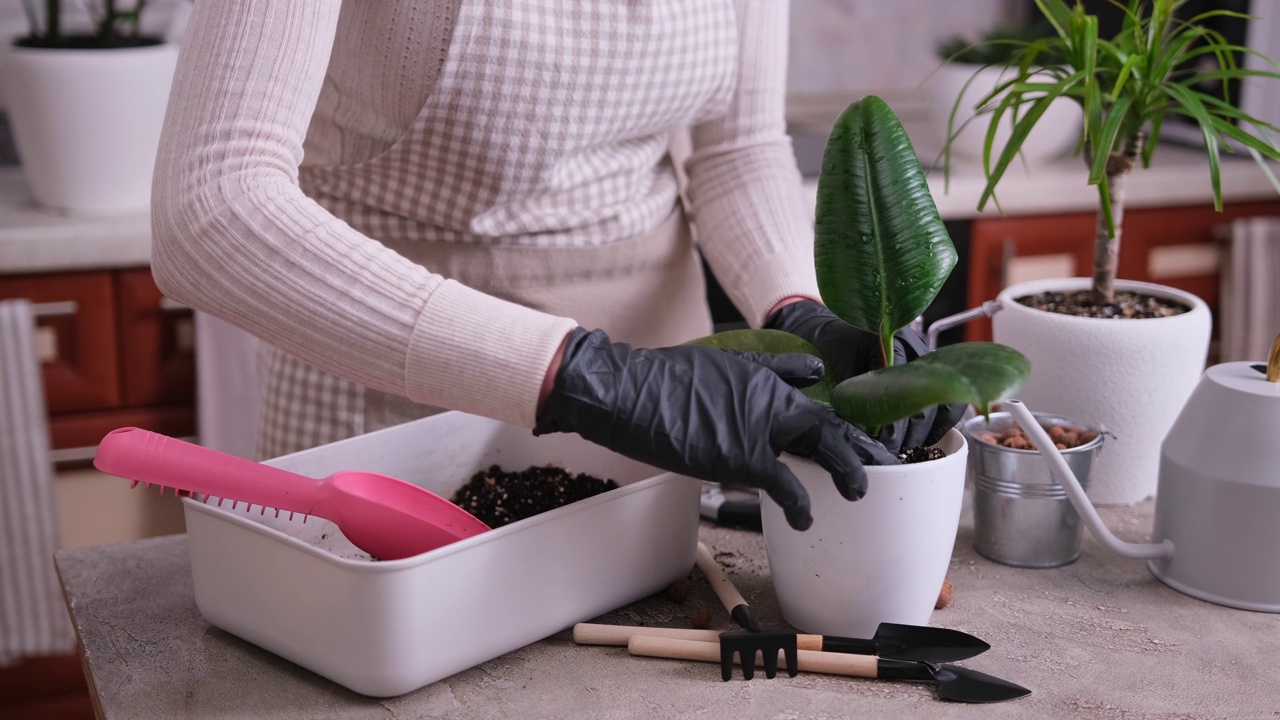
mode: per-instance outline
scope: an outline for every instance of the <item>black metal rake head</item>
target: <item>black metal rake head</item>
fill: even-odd
[[[766,677],[772,679],[777,675],[779,650],[784,652],[788,674],[793,677],[799,673],[796,633],[772,632],[751,632],[747,630],[731,630],[720,634],[720,643],[722,678],[725,682],[731,679],[735,652],[738,656],[744,679],[751,680],[754,676],[757,651],[761,654]]]

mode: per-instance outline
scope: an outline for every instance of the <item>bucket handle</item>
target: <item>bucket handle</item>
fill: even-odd
[[[1167,559],[1173,556],[1173,543],[1167,539],[1160,543],[1131,543],[1118,539],[1107,527],[1088,498],[1084,490],[1068,466],[1066,461],[1029,409],[1018,399],[1003,400],[1003,406],[1015,417],[1023,431],[1029,435],[1039,453],[1046,459],[1054,477],[1064,488],[1072,504],[1086,523],[1094,537],[1111,550],[1125,557],[1141,559]]]

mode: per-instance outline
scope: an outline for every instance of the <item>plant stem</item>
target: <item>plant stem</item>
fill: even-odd
[[[114,41],[116,36],[116,12],[114,0],[103,0],[103,16],[99,32],[100,37],[105,41],[110,42]]]
[[[60,22],[61,10],[61,0],[47,0],[46,5],[46,16],[45,37],[48,41],[55,42],[59,40],[61,36],[61,26]]]
[[[1145,137],[1142,132],[1129,137],[1120,151],[1111,153],[1108,157],[1105,172],[1105,187],[1106,197],[1102,200],[1108,203],[1111,209],[1112,228],[1108,228],[1105,214],[1100,210],[1097,215],[1095,230],[1094,261],[1092,280],[1092,300],[1096,304],[1112,303],[1114,299],[1114,282],[1116,278],[1123,221],[1125,184],[1128,175],[1134,166],[1143,146]]]

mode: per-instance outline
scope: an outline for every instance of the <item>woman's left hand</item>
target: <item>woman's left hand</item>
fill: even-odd
[[[766,321],[764,328],[786,331],[801,337],[815,346],[822,355],[828,371],[837,382],[884,366],[878,337],[846,323],[824,306],[811,300],[801,300],[783,305],[774,311]],[[963,403],[926,408],[922,412],[883,428],[876,438],[891,452],[897,454],[903,449],[932,445],[959,422],[967,408]],[[893,342],[894,364],[909,362],[929,352],[926,340],[916,331],[908,327],[898,332]]]

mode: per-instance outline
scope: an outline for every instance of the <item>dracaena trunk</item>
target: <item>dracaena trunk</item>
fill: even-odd
[[[1095,231],[1094,258],[1092,280],[1092,300],[1098,304],[1114,302],[1115,292],[1114,286],[1117,273],[1124,209],[1125,183],[1141,152],[1145,139],[1145,134],[1137,134],[1127,139],[1122,149],[1111,153],[1108,158],[1105,170],[1107,195],[1112,213],[1112,227],[1108,228],[1104,213],[1098,211]]]

